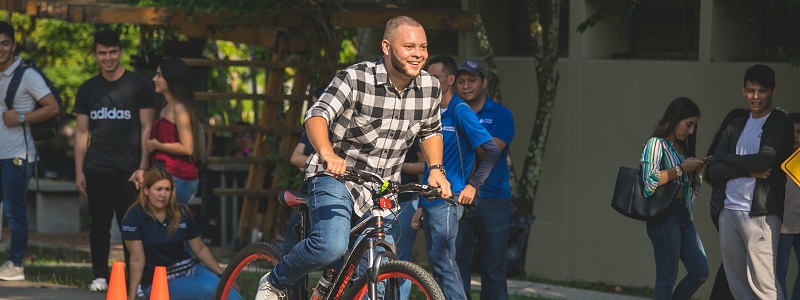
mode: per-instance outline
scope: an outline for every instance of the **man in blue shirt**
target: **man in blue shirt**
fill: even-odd
[[[442,93],[440,108],[444,149],[443,150],[443,166],[448,171],[445,176],[451,185],[451,191],[461,205],[455,206],[440,200],[430,202],[420,201],[425,231],[426,247],[428,258],[433,270],[434,277],[447,299],[467,299],[456,260],[456,238],[458,234],[458,220],[463,212],[463,205],[470,205],[477,195],[477,191],[486,179],[500,152],[492,138],[479,122],[477,117],[470,107],[455,95],[452,86],[455,79],[456,63],[452,57],[439,56],[432,58],[426,68],[428,72],[439,80]],[[472,172],[478,147],[485,152],[483,159],[478,162],[477,169]],[[430,170],[426,170],[423,181],[427,181]],[[412,226],[417,221],[412,219]]]
[[[512,113],[508,109],[493,101],[485,92],[487,82],[484,70],[480,64],[472,60],[467,60],[459,63],[455,89],[458,97],[464,100],[477,114],[479,121],[488,132],[501,151],[499,157],[480,190],[475,209],[460,220],[457,241],[458,248],[457,259],[462,278],[465,284],[464,288],[469,298],[469,281],[473,259],[473,246],[476,238],[480,247],[479,252],[481,279],[481,299],[508,299],[505,261],[512,208],[510,198],[509,169],[507,161],[508,149],[515,131]]]

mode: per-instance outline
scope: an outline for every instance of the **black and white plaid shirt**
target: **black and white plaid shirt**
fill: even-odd
[[[421,141],[434,136],[441,135],[441,129],[439,109],[441,93],[438,80],[424,71],[411,82],[407,88],[398,91],[389,81],[384,59],[374,62],[364,62],[353,65],[339,72],[316,103],[306,112],[305,120],[317,116],[322,117],[328,122],[329,136],[334,152],[340,157],[346,160],[348,166],[376,173],[384,178],[400,179],[401,166],[408,149],[418,135]],[[346,182],[354,203],[354,211],[360,216],[369,211],[371,205],[369,191],[362,186]],[[305,175],[306,179],[325,173],[318,154],[314,153],[308,158]]]

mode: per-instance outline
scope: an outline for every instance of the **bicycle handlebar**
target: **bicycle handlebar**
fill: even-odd
[[[393,194],[397,194],[409,192],[417,192],[428,201],[433,201],[433,199],[441,199],[453,205],[458,205],[455,201],[450,198],[441,198],[441,191],[439,187],[432,186],[416,183],[401,184],[398,181],[385,179],[374,173],[357,169],[348,166],[344,174],[338,176],[339,179],[353,182],[358,184],[373,183],[380,185],[380,195]]]

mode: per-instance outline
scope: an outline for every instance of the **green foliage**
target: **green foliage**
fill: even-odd
[[[252,68],[240,66],[213,68],[211,72],[211,79],[208,90],[223,93],[237,93],[244,94],[263,93],[266,77],[266,71],[262,68]],[[242,122],[253,124],[256,120],[256,112],[260,110],[261,102],[249,100],[231,100],[229,101],[212,101],[208,103],[208,109],[209,115],[213,116],[222,124],[236,124]],[[206,58],[214,60],[264,60],[271,54],[269,50],[261,47],[222,41],[215,41],[208,43],[203,55]]]
[[[47,283],[70,286],[81,288],[88,288],[94,277],[90,267],[59,266],[57,265],[29,265],[31,264],[25,266],[26,279],[29,281]]]
[[[34,19],[22,14],[13,13],[11,17],[11,24],[15,27],[17,34],[17,52],[20,57],[33,60],[45,73],[52,81],[61,94],[64,101],[63,106],[63,112],[71,114],[77,89],[83,82],[98,73],[98,68],[96,62],[91,53],[93,41],[93,34],[98,28],[92,24],[80,23],[73,23],[52,19]],[[120,26],[114,29],[120,30],[123,43],[123,53],[136,53],[136,48],[138,44],[138,28],[134,26]],[[130,64],[130,59],[128,55],[123,55],[122,65],[126,66]],[[8,20],[8,11],[0,11],[0,18]]]
[[[350,63],[355,62],[358,54],[357,43],[358,34],[356,29],[343,29],[343,37],[339,54],[339,63]]]
[[[341,6],[341,0],[320,1],[312,0],[122,0],[123,3],[142,6],[169,7],[187,12],[191,15],[196,14],[210,14],[224,17],[224,21],[230,21],[243,19],[266,18],[279,16],[289,10],[299,9],[306,12],[313,11],[318,11],[326,9],[336,8]]]
[[[768,59],[775,58],[786,60],[794,66],[800,66],[800,0],[726,0],[729,7],[728,16],[733,17],[744,17],[754,30],[761,34],[764,57]]]

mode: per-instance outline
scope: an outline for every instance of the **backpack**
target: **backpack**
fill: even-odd
[[[62,98],[52,82],[41,70],[37,68],[33,62],[29,60],[23,60],[14,72],[8,86],[5,101],[9,111],[13,108],[14,98],[21,83],[24,73],[29,69],[33,70],[39,74],[44,80],[47,86],[50,90],[60,109],[62,106]],[[29,124],[34,141],[42,141],[51,139],[55,137],[60,123],[60,114],[57,115],[47,120],[41,122]],[[35,109],[38,109],[42,106],[36,101]]]

